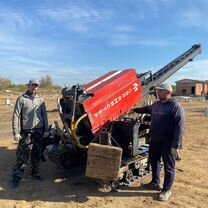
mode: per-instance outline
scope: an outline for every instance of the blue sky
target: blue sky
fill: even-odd
[[[195,61],[188,64],[167,81],[173,84],[177,80],[185,78],[205,80],[208,80],[208,51],[207,47],[208,33],[208,0],[203,0],[96,0],[0,0],[0,76],[9,79],[15,84],[26,83],[31,78],[39,78],[50,74],[55,83],[62,86],[80,83],[86,83],[112,70],[132,68],[136,68],[138,73],[152,70],[153,72],[159,69],[188,49],[194,44],[201,43],[203,47],[203,54],[196,57]]]

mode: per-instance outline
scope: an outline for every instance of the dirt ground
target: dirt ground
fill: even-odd
[[[104,208],[109,207],[117,207],[121,208],[126,207],[136,208],[153,207],[160,207],[171,208],[175,207],[186,208],[208,208],[208,117],[204,116],[205,107],[208,107],[208,102],[193,101],[192,103],[181,102],[185,109],[186,115],[186,133],[182,155],[182,161],[177,163],[176,178],[173,189],[173,195],[169,202],[158,202],[157,197],[158,191],[149,191],[141,185],[150,181],[150,176],[139,183],[136,183],[130,187],[126,187],[119,192],[109,192],[105,193],[99,191],[97,183],[92,179],[85,177],[83,168],[69,171],[58,168],[49,161],[42,163],[40,173],[44,178],[42,182],[32,181],[29,176],[29,167],[27,167],[24,178],[19,187],[14,190],[10,190],[8,185],[11,177],[11,172],[15,159],[15,150],[17,145],[13,140],[11,132],[11,122],[13,106],[5,106],[5,99],[8,97],[13,105],[17,95],[10,96],[1,94],[0,97],[0,187],[0,208],[38,208],[42,207],[46,208],[87,207],[100,207]],[[59,120],[58,114],[52,110],[56,108],[57,94],[46,97],[49,120],[51,124],[55,120]]]

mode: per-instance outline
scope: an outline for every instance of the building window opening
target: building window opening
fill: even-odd
[[[186,95],[187,90],[185,89],[183,89],[182,92],[183,95]]]
[[[195,86],[192,86],[191,89],[191,94],[194,95],[195,95]]]

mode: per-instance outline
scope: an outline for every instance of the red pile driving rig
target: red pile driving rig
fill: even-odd
[[[196,44],[184,53],[156,72],[154,73],[149,72],[137,74],[135,69],[132,69],[112,71],[101,77],[85,85],[75,85],[69,88],[65,87],[62,91],[62,97],[59,102],[59,112],[63,125],[62,131],[56,122],[56,133],[48,138],[50,145],[48,156],[50,160],[65,168],[73,168],[82,165],[86,165],[86,176],[98,179],[107,180],[114,184],[124,183],[128,184],[135,180],[135,178],[140,178],[146,176],[150,171],[148,160],[148,144],[150,139],[149,130],[151,119],[150,115],[140,115],[136,117],[128,114],[135,105],[144,101],[147,103],[149,94],[154,93],[154,88],[163,82],[178,70],[190,61],[196,56],[201,53],[201,44]]]

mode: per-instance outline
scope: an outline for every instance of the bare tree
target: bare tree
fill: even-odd
[[[40,81],[40,84],[42,88],[47,88],[48,89],[53,87],[53,81],[51,76],[50,75],[46,75],[46,77],[42,77]]]
[[[0,77],[0,89],[5,89],[11,86],[12,84],[10,80],[8,79],[7,79]]]

